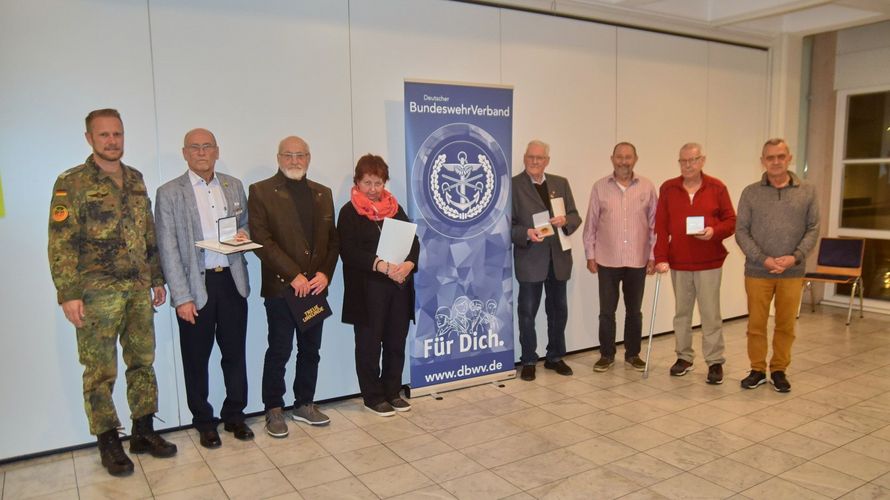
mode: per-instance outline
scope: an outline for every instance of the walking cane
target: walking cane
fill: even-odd
[[[649,333],[647,351],[646,355],[645,366],[642,377],[644,379],[648,379],[649,364],[651,352],[652,341],[655,325],[655,319],[660,287],[661,275],[663,273],[656,273],[655,284],[655,289],[651,315]]]

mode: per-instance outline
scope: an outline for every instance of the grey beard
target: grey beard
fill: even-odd
[[[280,170],[284,176],[288,178],[288,179],[297,180],[297,181],[302,180],[305,176],[306,170],[301,170],[293,172],[280,168]]]

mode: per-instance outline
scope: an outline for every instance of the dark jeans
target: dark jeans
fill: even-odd
[[[600,355],[607,358],[614,358],[616,353],[615,341],[616,335],[616,324],[615,313],[617,308],[619,295],[619,283],[624,296],[624,303],[626,312],[624,334],[625,360],[639,355],[640,351],[642,327],[642,316],[641,309],[646,277],[646,269],[629,267],[613,268],[598,266],[599,297],[600,301],[599,328]]]
[[[229,269],[219,272],[206,271],[204,278],[209,301],[198,311],[194,325],[178,318],[183,369],[188,406],[192,414],[195,428],[202,431],[216,428],[213,406],[208,402],[208,364],[215,340],[219,347],[221,355],[221,365],[226,392],[226,397],[221,408],[220,417],[225,422],[243,422],[245,417],[243,411],[247,403],[248,388],[245,355],[245,348],[247,324],[247,300],[239,294]]]
[[[284,379],[287,363],[291,357],[295,332],[297,341],[297,354],[293,387],[295,407],[313,403],[319,364],[323,321],[301,333],[298,329],[284,298],[265,298],[264,304],[266,309],[268,326],[268,345],[265,355],[262,383],[262,399],[266,410],[284,406],[285,383]]]
[[[567,306],[566,286],[567,282],[555,279],[552,264],[547,277],[544,282],[519,282],[518,309],[520,340],[522,351],[520,362],[524,365],[534,364],[538,360],[537,347],[537,336],[535,326],[535,319],[541,300],[542,290],[546,292],[545,307],[547,322],[548,343],[546,349],[546,360],[553,362],[560,361],[566,352],[565,337],[564,333],[568,315]]]
[[[368,316],[364,325],[354,325],[355,337],[355,355],[356,371],[364,404],[371,406],[394,399],[399,396],[405,359],[405,347],[408,330],[411,304],[409,290],[395,286],[395,284],[368,280],[365,287]]]

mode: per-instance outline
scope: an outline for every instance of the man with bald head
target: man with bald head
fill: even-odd
[[[698,303],[701,321],[703,357],[708,366],[707,383],[715,385],[723,383],[724,345],[720,307],[720,291],[723,263],[728,253],[722,242],[734,233],[736,217],[727,188],[721,181],[704,173],[703,168],[707,159],[699,143],[687,143],[680,148],[678,161],[681,176],[665,181],[660,188],[655,222],[656,240],[654,251],[657,272],[662,273],[670,270],[675,299],[674,329],[677,360],[670,370],[671,376],[682,376],[693,369],[694,353],[691,328],[694,305]]]
[[[193,416],[193,424],[199,433],[201,446],[215,448],[221,445],[213,408],[208,401],[208,363],[215,339],[219,347],[226,394],[220,413],[224,429],[240,440],[251,440],[255,436],[244,420],[248,390],[245,353],[249,283],[246,262],[243,252],[224,254],[196,247],[195,242],[208,239],[218,240],[218,219],[236,216],[239,239],[247,239],[247,202],[241,180],[214,171],[219,152],[215,137],[210,131],[198,128],[190,131],[185,135],[182,153],[189,168],[184,174],[160,187],[157,192],[156,224],[161,266],[169,288],[172,306],[176,309],[188,406]]]
[[[322,321],[301,331],[285,300],[287,293],[293,296],[326,295],[338,258],[339,241],[334,224],[334,210],[331,189],[306,178],[311,156],[308,144],[301,137],[291,136],[280,141],[277,157],[278,169],[274,176],[249,186],[250,227],[253,240],[264,247],[256,251],[262,263],[262,289],[268,324],[268,345],[265,356],[262,384],[262,397],[266,412],[266,432],[277,439],[288,436],[288,427],[284,416],[285,370],[290,359],[296,331],[297,355],[293,387],[294,401],[292,419],[312,425],[325,425],[331,420],[314,405],[314,399],[321,345]]]

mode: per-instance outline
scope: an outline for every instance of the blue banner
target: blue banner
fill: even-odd
[[[405,81],[405,123],[409,213],[416,223],[421,249],[419,269],[415,276],[417,321],[415,332],[409,343],[412,395],[430,393],[437,386],[458,387],[465,381],[482,376],[502,378],[506,372],[514,372],[510,193],[512,137],[512,88]]]

